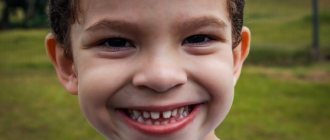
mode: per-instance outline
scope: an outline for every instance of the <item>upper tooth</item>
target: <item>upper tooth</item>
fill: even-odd
[[[174,118],[177,114],[177,109],[173,109],[175,110],[172,110],[171,114]]]
[[[184,107],[180,107],[182,108],[179,108],[179,113],[181,116],[184,110]]]
[[[184,111],[182,115],[184,117],[188,116],[188,111]]]
[[[184,106],[184,111],[188,111],[189,109],[187,105],[185,108]]]
[[[163,112],[163,118],[170,118],[171,114],[171,111],[167,111]]]
[[[143,113],[143,117],[147,119],[150,118],[150,114],[149,113],[144,111]]]
[[[151,118],[154,119],[158,119],[160,115],[160,113],[158,112],[150,112]]]
[[[138,111],[134,110],[132,111],[133,113],[133,119],[136,119],[142,114]]]

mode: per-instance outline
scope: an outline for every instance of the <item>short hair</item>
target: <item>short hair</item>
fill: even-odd
[[[49,17],[49,20],[52,32],[59,43],[61,43],[64,48],[66,56],[67,55],[71,55],[71,42],[70,31],[72,24],[73,24],[78,21],[79,5],[79,0],[50,0],[49,5],[48,13]],[[237,46],[241,41],[241,32],[243,25],[243,19],[245,0],[227,0],[227,7],[229,14],[229,18],[231,19],[232,31],[232,46],[233,48]]]

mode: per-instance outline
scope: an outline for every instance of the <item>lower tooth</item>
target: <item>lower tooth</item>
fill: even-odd
[[[159,121],[155,121],[154,124],[155,125],[160,125],[160,122]]]
[[[167,120],[163,121],[160,123],[163,125],[167,125],[169,121]]]
[[[148,125],[152,125],[152,121],[150,120],[148,120],[144,122]]]
[[[138,122],[143,123],[144,121],[142,117],[140,116],[137,120]]]
[[[177,121],[175,119],[171,119],[170,122],[171,123],[175,123]]]

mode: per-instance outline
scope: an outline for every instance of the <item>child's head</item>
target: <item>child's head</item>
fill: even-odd
[[[223,120],[229,111],[231,106],[234,94],[234,87],[239,77],[242,65],[249,52],[250,32],[246,27],[243,28],[243,14],[244,0],[208,0],[204,1],[188,0],[172,0],[168,1],[144,0],[50,0],[49,14],[53,33],[47,36],[46,43],[48,53],[54,65],[60,81],[70,93],[78,95],[82,110],[89,121],[96,129],[109,139],[127,140],[142,139],[189,140],[215,139],[214,130]]]

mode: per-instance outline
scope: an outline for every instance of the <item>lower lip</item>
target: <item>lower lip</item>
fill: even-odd
[[[182,119],[175,121],[177,122],[167,124],[165,125],[148,125],[139,123],[133,120],[123,113],[119,113],[121,117],[122,119],[123,117],[124,122],[141,132],[150,135],[164,135],[174,133],[179,131],[192,122],[197,115],[200,110],[200,105],[196,105],[195,107],[189,115]]]

